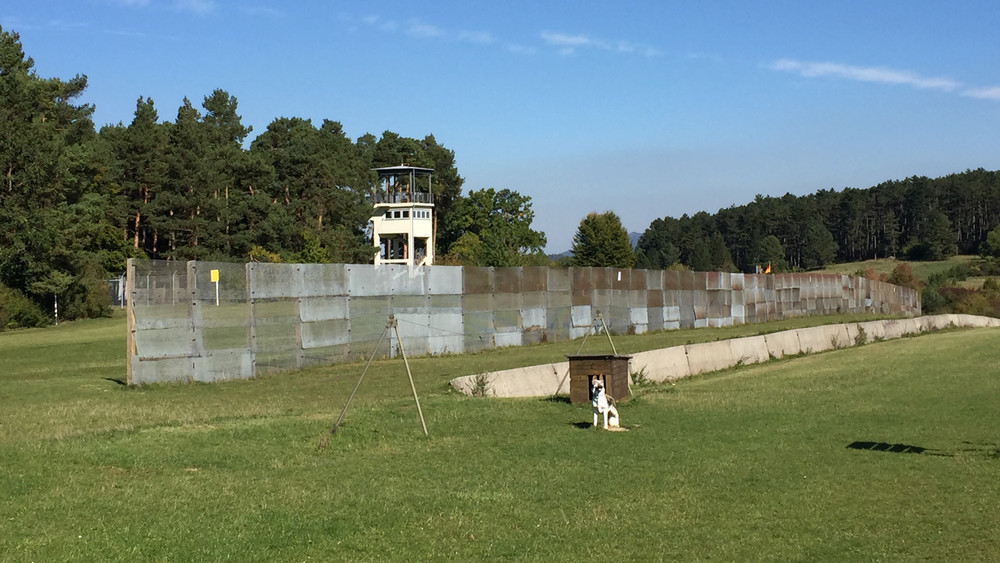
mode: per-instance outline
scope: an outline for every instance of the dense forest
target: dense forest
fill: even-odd
[[[957,254],[991,254],[984,245],[990,232],[1000,224],[1000,173],[978,169],[934,179],[917,177],[885,182],[867,189],[821,190],[809,195],[773,197],[757,195],[753,202],[720,210],[714,215],[703,212],[677,218],[667,217],[653,221],[637,242],[637,268],[666,268],[679,264],[698,270],[723,270],[753,272],[760,266],[769,265],[779,271],[817,268],[830,263],[851,262],[895,256],[912,260],[939,260]]]
[[[367,230],[372,209],[368,198],[378,178],[372,168],[405,164],[433,168],[438,254],[444,262],[502,266],[544,263],[545,235],[532,229],[531,199],[509,189],[483,189],[464,195],[453,153],[429,134],[420,140],[388,132],[349,139],[338,122],[325,120],[317,126],[308,119],[280,116],[251,141],[251,128],[242,124],[236,97],[216,89],[197,106],[186,98],[171,121],[162,119],[153,99],[138,97],[132,122],[94,127],[92,106],[77,102],[87,85],[87,77],[41,78],[34,70],[34,61],[24,53],[17,33],[0,30],[0,167],[0,327],[45,324],[57,302],[61,318],[80,318],[108,312],[107,277],[122,272],[129,257],[154,259],[371,263],[374,253]]]

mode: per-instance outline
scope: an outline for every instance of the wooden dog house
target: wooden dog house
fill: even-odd
[[[569,360],[570,386],[570,399],[573,404],[589,403],[591,401],[590,392],[592,380],[598,377],[604,380],[606,393],[617,401],[625,401],[629,396],[629,362],[632,356],[609,355],[584,355],[566,356]]]

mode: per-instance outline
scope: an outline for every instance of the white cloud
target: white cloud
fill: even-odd
[[[557,32],[543,31],[540,36],[546,43],[558,47],[578,47],[590,45],[592,43],[591,39],[584,35],[571,35]]]
[[[364,24],[388,33],[401,32],[413,38],[423,40],[436,40],[487,45],[499,44],[510,53],[534,55],[538,50],[536,46],[501,41],[490,32],[483,30],[450,30],[431,23],[415,19],[409,21],[402,25],[393,20],[387,20],[377,15],[369,15],[359,19]],[[544,43],[561,54],[568,55],[574,53],[579,48],[589,48],[625,54],[637,54],[645,56],[655,56],[660,54],[659,50],[651,46],[622,40],[618,41],[608,41],[595,39],[583,34],[572,34],[550,31],[542,31],[539,35]],[[210,0],[176,0],[193,2]]]
[[[962,92],[962,95],[973,98],[1000,101],[1000,86],[994,86],[996,87],[976,88],[971,88]]]
[[[465,30],[454,32],[433,24],[414,19],[406,23],[405,27],[393,20],[386,20],[376,15],[371,15],[361,18],[362,23],[388,33],[392,33],[402,30],[407,35],[415,39],[455,41],[485,45],[495,43],[495,37],[487,31],[479,30]]]
[[[589,48],[625,54],[640,54],[644,56],[655,56],[660,54],[659,50],[654,47],[622,40],[612,41],[597,39],[581,34],[571,34],[549,31],[544,31],[539,35],[545,43],[557,49],[560,54],[572,54],[578,48]]]
[[[249,6],[242,8],[243,12],[248,15],[254,17],[265,17],[269,18],[278,17],[284,17],[286,13],[278,9],[257,5],[259,6]]]
[[[831,77],[857,81],[897,85],[905,85],[922,89],[932,89],[950,92],[962,87],[961,83],[951,79],[942,77],[926,77],[909,71],[893,69],[884,67],[863,67],[831,62],[809,62],[790,59],[780,59],[770,64],[768,68],[775,71],[792,72],[804,77],[814,78],[819,77]]]
[[[458,34],[458,40],[480,44],[490,44],[495,41],[494,37],[489,32],[483,31],[463,31]]]
[[[375,27],[381,31],[391,33],[397,31],[399,27],[398,21],[390,20],[384,20],[378,16],[373,15],[362,18],[362,21],[369,26]]]
[[[145,32],[135,31],[121,30],[111,29],[104,29],[103,33],[111,35],[119,36],[134,39],[147,39],[151,36]]]
[[[61,20],[51,20],[47,22],[47,26],[51,28],[65,30],[84,28],[88,27],[86,23],[80,22],[69,21]]]
[[[408,28],[407,33],[411,36],[424,39],[433,38],[440,38],[445,36],[444,30],[437,26],[417,21],[411,21]]]
[[[520,55],[533,55],[537,52],[536,48],[520,44],[506,44],[506,50],[512,53]]]

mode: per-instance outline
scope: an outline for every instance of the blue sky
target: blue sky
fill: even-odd
[[[243,0],[8,0],[0,6],[0,26],[18,32],[41,77],[89,76],[89,87],[82,101],[96,105],[96,124],[130,122],[138,96],[153,98],[162,120],[173,120],[185,95],[197,105],[217,87],[237,97],[244,123],[260,134],[275,117],[339,120],[351,138],[387,130],[419,139],[429,133],[453,151],[467,190],[509,188],[532,198],[536,229],[546,232],[549,253],[568,250],[580,221],[590,212],[615,211],[629,231],[643,232],[653,219],[749,203],[757,195],[808,194],[820,189],[866,188],[883,181],[916,175],[937,176],[972,168],[1000,169],[1000,5],[993,1],[689,2],[506,1],[366,2]]]

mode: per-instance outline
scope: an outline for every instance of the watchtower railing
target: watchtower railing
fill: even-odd
[[[376,192],[371,195],[369,199],[371,204],[410,203],[421,203],[434,204],[432,194],[424,192],[416,192],[411,194],[407,193],[394,193]]]

